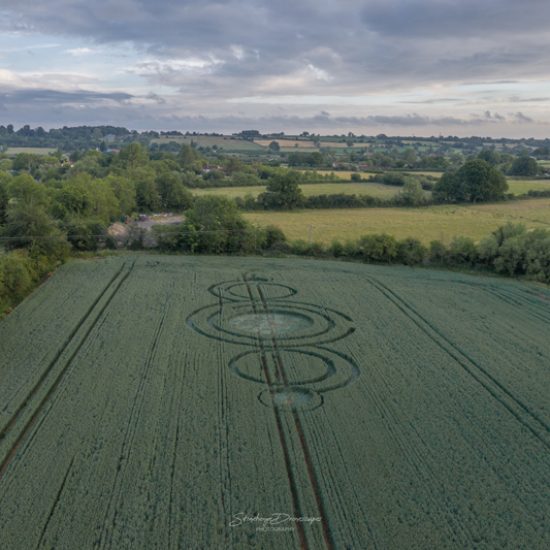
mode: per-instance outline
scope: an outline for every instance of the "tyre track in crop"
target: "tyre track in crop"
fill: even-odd
[[[232,490],[229,445],[230,440],[228,415],[229,409],[228,385],[226,379],[227,374],[225,369],[220,369],[217,379],[217,418],[219,425],[219,431],[217,439],[218,453],[218,462],[220,485],[220,500],[222,508],[222,517],[233,517],[231,502]],[[232,548],[229,538],[233,535],[233,530],[224,530],[225,543],[225,547]],[[219,354],[223,357],[224,354],[223,343]]]
[[[283,424],[280,411],[274,405],[273,410],[279,439],[283,454],[288,483],[290,490],[294,517],[303,517],[299,499],[297,485],[292,466],[288,444],[284,433]],[[258,336],[257,345],[260,352],[260,359],[262,367],[269,391],[273,391],[273,384],[266,355],[266,351],[262,340]],[[301,550],[307,550],[309,548],[304,528],[301,522],[296,522],[296,529],[298,536]],[[257,302],[254,296],[246,274],[243,277],[254,313],[258,312]]]
[[[124,268],[124,263],[119,270],[112,277],[104,288],[91,304],[82,317],[71,331],[66,339],[50,361],[36,383],[31,389],[0,432],[0,441],[11,428],[23,410],[44,383],[46,379],[59,360],[64,351],[68,348],[79,330],[91,315],[93,310],[101,299],[106,293],[115,280],[121,273]],[[6,412],[10,403],[15,397],[14,395],[5,405],[2,412]]]
[[[73,455],[62,481],[53,504],[41,532],[41,535],[35,548],[38,550],[41,546],[43,541],[46,534],[47,529],[52,518],[54,514],[60,500],[66,484],[68,478],[73,466],[74,462],[75,456]]]
[[[167,313],[167,305],[169,301],[168,295],[162,307],[162,313],[154,333],[153,342],[142,369],[137,390],[134,397],[130,413],[128,417],[126,431],[122,443],[112,487],[109,502],[106,508],[101,534],[93,547],[98,548],[112,547],[113,538],[116,528],[119,501],[123,497],[122,488],[123,479],[129,459],[138,426],[139,417],[144,404],[143,394],[145,389],[148,373],[151,368],[158,349],[160,337],[163,330]]]
[[[512,291],[508,291],[501,289],[497,289],[491,286],[486,288],[487,292],[508,304],[513,306],[517,306],[521,307],[526,316],[529,316],[545,323],[550,323],[550,314],[545,316],[544,312],[540,312],[535,310],[531,307],[525,310],[525,306],[540,306],[540,304],[523,296],[517,294]]]
[[[106,295],[108,289],[114,284],[113,291],[99,310],[89,326],[85,331],[80,340],[60,371],[49,387],[46,393],[34,410],[6,454],[0,466],[0,482],[22,444],[24,443],[40,415],[69,371],[70,367],[86,341],[124,282],[128,279],[135,265],[135,260],[115,285],[116,280],[122,273],[126,264],[122,266],[90,308],[86,315],[71,334],[72,337],[68,339],[61,350],[56,356],[56,360],[50,364],[47,371],[33,388],[30,395],[0,434],[3,439],[13,427],[30,399],[36,395],[43,385],[48,375],[53,369],[63,352],[67,348],[87,319],[91,317],[93,310],[99,303],[102,297]],[[47,412],[37,426],[37,430],[46,417]]]
[[[506,294],[509,299],[514,300],[519,303],[517,305],[529,306],[526,313],[531,313],[547,323],[550,322],[550,303],[545,301],[545,299],[531,293],[531,292],[513,288],[508,288],[504,289],[500,289],[496,292]],[[533,311],[533,306],[537,311]]]
[[[440,330],[432,324],[422,315],[391,289],[377,279],[369,276],[365,279],[379,291],[446,353],[472,378],[482,387],[502,406],[537,439],[550,450],[550,426],[483,367],[452,341]]]
[[[327,549],[332,550],[335,546],[331,531],[325,504],[322,495],[320,488],[317,474],[314,467],[305,433],[300,416],[297,410],[293,409],[292,412],[294,423],[299,439],[309,480],[320,516],[324,539]],[[274,352],[273,355],[280,378],[287,389],[290,385],[285,370],[277,341],[272,326],[271,329],[271,340]],[[269,305],[260,285],[257,289],[265,314],[269,313]]]

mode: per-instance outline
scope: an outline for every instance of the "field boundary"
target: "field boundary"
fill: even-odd
[[[135,266],[135,260],[123,275],[126,262],[121,267],[110,280],[104,289],[97,297],[48,366],[43,374],[0,433],[0,439],[4,439],[14,426],[25,408],[42,387],[63,354],[92,313],[110,288],[113,286],[113,290],[95,316],[90,325],[85,331],[80,340],[41,400],[32,412],[0,464],[0,479],[2,478],[21,445],[25,440],[46,404],[51,398],[67,373],[74,360],[99,320],[123,284],[127,279]]]

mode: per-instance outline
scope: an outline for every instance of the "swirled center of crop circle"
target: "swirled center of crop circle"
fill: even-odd
[[[263,313],[249,313],[239,315],[230,319],[229,324],[232,328],[242,332],[259,335],[263,337],[273,335],[273,336],[284,335],[298,331],[302,329],[310,327],[315,323],[307,316],[288,312],[281,313],[273,312],[265,312]]]

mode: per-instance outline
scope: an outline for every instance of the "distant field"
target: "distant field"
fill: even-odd
[[[350,180],[352,174],[360,174],[363,179],[368,179],[375,175],[375,172],[362,172],[346,171],[324,170],[315,170],[316,173],[320,175],[327,175],[334,174],[335,178],[336,178],[348,181]],[[304,169],[300,172],[311,172],[313,171]]]
[[[333,174],[337,178],[346,180],[350,180],[352,174],[360,174],[363,179],[367,179],[380,174],[377,172],[371,172],[367,171],[361,172],[354,171],[336,170],[315,170],[318,174],[322,175],[326,175]],[[409,175],[415,175],[420,176],[420,175],[436,177],[437,178],[441,177],[442,172],[432,171],[411,171],[402,173]],[[304,172],[312,170],[310,170],[300,170]]]
[[[263,147],[268,147],[271,142],[274,141],[278,143],[282,151],[286,152],[298,149],[317,150],[321,148],[338,149],[343,149],[348,148],[347,143],[335,141],[320,141],[319,147],[311,140],[276,139],[270,140],[258,139],[260,140],[254,140],[255,143]],[[363,148],[367,147],[367,144],[357,143],[350,148]]]
[[[225,187],[201,189],[191,189],[193,195],[200,196],[210,195],[219,196],[225,196],[231,198],[244,197],[247,195],[257,196],[266,190],[266,186],[244,186],[242,187]]]
[[[313,141],[307,140],[294,140],[278,139],[273,140],[255,140],[254,139],[254,143],[262,147],[268,147],[272,141],[274,141],[278,143],[280,147],[285,148],[313,149],[317,149]]]
[[[9,156],[14,156],[18,154],[24,153],[38,155],[48,155],[56,152],[58,150],[55,148],[50,148],[28,147],[9,147],[5,153]]]
[[[517,195],[526,194],[529,190],[546,191],[546,190],[550,191],[550,180],[544,180],[514,179],[508,178],[509,192]]]
[[[305,196],[309,196],[325,194],[344,194],[369,195],[374,197],[387,198],[394,196],[400,191],[400,187],[386,185],[375,183],[321,183],[319,184],[306,184],[300,186]],[[200,196],[203,195],[209,195],[226,196],[231,198],[242,197],[250,194],[256,196],[265,191],[265,186],[244,186],[242,187],[227,187],[203,189],[192,189],[193,194]]]
[[[447,243],[457,236],[466,236],[478,240],[486,236],[498,227],[508,222],[524,224],[529,227],[550,227],[550,199],[533,199],[508,203],[458,206],[432,206],[424,208],[386,208],[307,210],[296,212],[256,212],[246,213],[245,217],[254,224],[265,225],[273,224],[280,227],[290,239],[304,239],[329,243],[335,239],[353,239],[366,234],[386,232],[399,238],[414,237],[427,244],[432,240],[440,240]]]
[[[172,142],[191,145],[193,143],[200,147],[215,147],[222,148],[227,151],[260,151],[263,149],[253,142],[228,136],[164,136],[160,138],[152,140],[152,143],[164,144]]]

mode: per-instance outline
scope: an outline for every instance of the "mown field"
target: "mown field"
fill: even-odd
[[[329,243],[336,239],[355,239],[365,234],[380,233],[387,233],[399,238],[414,237],[428,245],[433,239],[448,243],[455,237],[466,236],[478,240],[486,236],[500,226],[507,223],[521,223],[529,227],[550,227],[550,199],[530,199],[503,203],[471,205],[441,205],[417,208],[383,208],[306,210],[287,212],[264,211],[244,213],[245,218],[257,225],[268,225],[273,224],[279,226],[291,240],[300,239]]]
[[[12,157],[22,153],[38,155],[43,155],[45,156],[56,152],[57,149],[53,148],[41,147],[8,147],[5,153],[8,156]]]
[[[304,184],[300,186],[304,195],[309,196],[325,194],[345,194],[368,195],[375,197],[386,198],[391,198],[400,192],[401,188],[394,186],[365,182],[367,183],[332,183]],[[198,195],[212,195],[225,196],[233,198],[249,195],[257,196],[261,193],[266,191],[266,186],[245,186],[241,187],[225,187],[201,189],[192,189],[193,194]]]
[[[126,255],[91,261],[71,261],[0,323],[0,547],[12,550],[35,548],[77,549],[100,548],[332,549],[339,548],[548,548],[550,503],[550,377],[550,291],[534,285],[434,271],[303,260]]]

